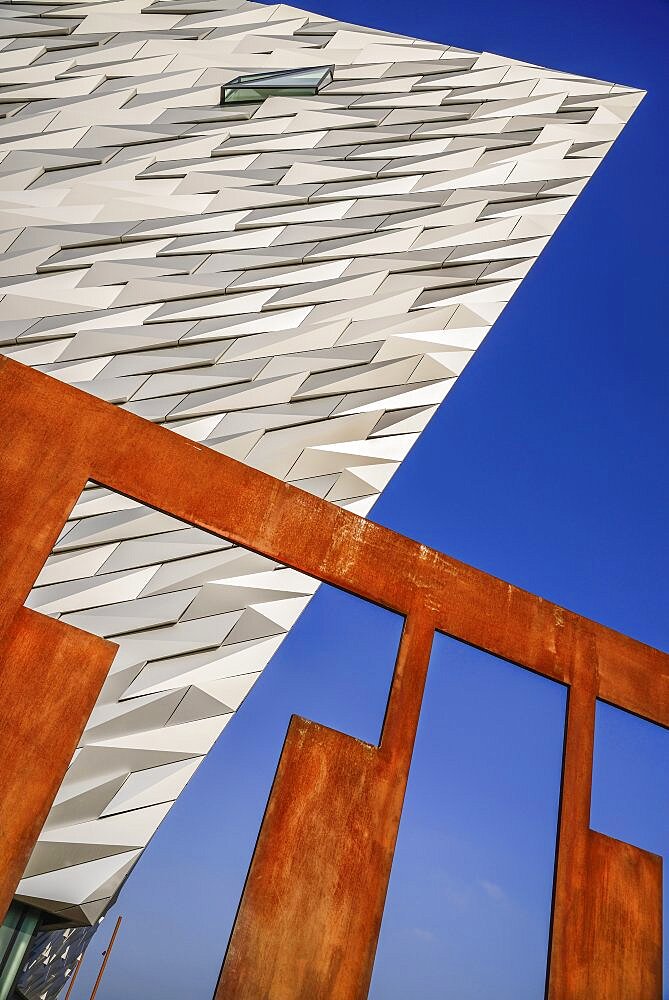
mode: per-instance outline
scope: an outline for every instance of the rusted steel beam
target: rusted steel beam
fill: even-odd
[[[434,628],[570,687],[551,949],[549,1000],[602,1000],[606,997],[659,1000],[660,885],[657,858],[589,831],[595,702],[599,698],[665,726],[669,725],[669,656],[448,557],[5,358],[0,361],[0,439],[10,444],[0,457],[0,588],[0,641],[6,657],[25,613],[21,607],[85,482],[89,479],[408,617],[380,746],[372,747],[304,719],[292,721],[217,993],[219,1000],[362,999],[367,992]]]
[[[292,718],[216,993],[216,1000],[257,1000],[261,997],[276,1000],[364,1000],[368,993],[434,631],[433,617],[421,609],[406,619],[380,743],[377,747],[299,717]]]
[[[615,998],[641,1000],[662,1000],[662,858],[590,830],[590,816],[598,668],[595,644],[583,643],[574,647],[572,681],[568,698],[548,981],[548,1000],[611,1000]]]
[[[391,858],[400,816],[375,808],[389,781],[397,780],[403,797],[417,722],[430,640],[417,644],[417,656],[399,656],[380,751],[303,719],[292,719],[214,999],[218,1000],[363,1000],[367,996],[383,904],[370,910],[369,903],[384,897],[391,867],[372,853],[378,844],[390,845]],[[589,830],[598,667],[596,646],[591,636],[577,634],[571,650],[569,694],[548,986],[548,1000],[662,1000],[662,859]],[[403,728],[393,742],[406,752],[386,770],[382,767],[389,734],[399,722]],[[401,671],[405,684],[416,689],[415,711],[407,711],[396,685]]]
[[[81,952],[78,957],[75,967],[70,979],[67,991],[63,1000],[69,1000],[73,990],[83,959],[84,952]]]
[[[21,608],[0,645],[0,924],[4,917],[103,683],[117,648],[112,643],[26,609]]]
[[[662,1000],[662,858],[589,829],[586,833],[587,848],[586,879],[576,896],[577,904],[573,912],[573,923],[567,927],[565,953],[561,956],[563,993],[555,985],[550,993],[551,1000],[610,1000],[614,997],[633,997],[642,1000]],[[558,982],[556,973],[550,977]]]
[[[110,941],[106,950],[105,949],[103,960],[96,980],[91,993],[89,1000],[94,1000],[97,994],[99,988],[117,936],[123,917],[119,915],[116,922]]]
[[[570,683],[570,650],[579,634],[589,634],[597,647],[599,666],[598,697],[669,727],[669,658],[659,651],[584,618],[314,496],[4,357],[0,362],[0,439],[14,443],[8,451],[16,486],[7,496],[0,490],[0,523],[15,523],[0,554],[0,576],[13,575],[13,589],[0,613],[0,632],[26,598],[66,518],[88,478],[167,513],[404,615],[415,593],[435,612],[436,629],[560,682]],[[38,503],[29,495],[35,460],[39,462],[52,489],[43,489]],[[16,497],[25,497],[27,489],[30,511],[18,518]]]

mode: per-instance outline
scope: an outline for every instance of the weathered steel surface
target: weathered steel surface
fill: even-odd
[[[595,701],[600,698],[664,726],[669,725],[669,659],[666,655],[219,454],[9,360],[0,360],[0,440],[9,443],[0,460],[1,581],[0,644],[13,623],[85,482],[89,479],[409,617],[381,743],[376,749],[302,719],[292,722],[218,993],[219,1000],[362,997],[366,994],[419,709],[431,629],[437,629],[570,687],[551,952],[549,1000],[660,1000],[658,860],[632,848],[623,851],[589,829]],[[410,637],[415,626],[425,633],[415,650]],[[395,733],[397,758],[390,753],[389,733]],[[261,968],[277,961],[270,980]]]
[[[573,649],[572,678],[568,703],[551,944],[548,1000],[624,1000],[662,1000],[662,858],[597,833],[589,829],[598,669],[595,646],[583,640]]]
[[[88,478],[181,519],[404,615],[417,591],[426,605],[435,609],[435,628],[558,681],[570,683],[570,652],[579,633],[591,636],[597,648],[599,661],[599,697],[665,726],[669,724],[669,658],[659,651],[573,613],[274,478],[5,358],[0,359],[0,440],[13,443],[7,452],[12,462],[21,512],[0,553],[0,574],[17,574],[12,605],[0,609],[0,626],[26,598],[56,538]],[[37,498],[31,494],[32,461],[41,464],[46,482]],[[0,523],[5,523],[7,496],[0,492]],[[18,502],[10,497],[9,506],[14,509]]]
[[[609,1000],[613,997],[633,997],[639,1000],[654,1000],[662,996],[662,858],[593,831],[587,831],[587,856],[586,879],[581,892],[577,894],[579,912],[574,913],[575,920],[568,929],[569,948],[565,963],[567,972],[564,996],[570,998],[586,997],[590,1000]]]
[[[377,747],[296,716],[291,721],[271,796],[216,994],[217,998],[304,1000],[325,996],[334,1000],[362,1000],[367,997],[433,637],[433,624],[429,615],[417,613],[406,620],[380,743]]]
[[[2,460],[13,465],[13,490],[0,492],[0,523],[5,524],[5,509],[16,510],[14,528],[0,551],[0,576],[16,574],[12,600],[0,610],[0,636],[3,619],[11,618],[27,596],[69,513],[89,478],[137,500],[404,615],[418,591],[424,604],[435,609],[435,628],[560,682],[570,683],[570,654],[578,634],[590,635],[599,653],[599,697],[662,725],[669,725],[669,658],[661,652],[582,617],[283,482],[3,357],[0,361],[0,440],[11,444]],[[30,489],[35,475],[30,463],[38,461],[44,472],[44,483]]]
[[[113,644],[21,607],[4,635],[0,647],[0,920],[4,918],[29,857],[101,688],[116,650]],[[3,599],[4,575],[0,580],[0,603]]]

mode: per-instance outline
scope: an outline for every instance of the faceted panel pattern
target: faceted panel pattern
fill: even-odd
[[[365,516],[639,103],[643,92],[509,60],[342,23],[288,6],[223,0],[103,0],[91,3],[9,4],[0,57],[0,138],[1,349],[2,353]],[[90,483],[77,504],[29,600],[30,606],[121,643],[119,654],[23,879],[19,897],[69,920],[92,923],[107,907],[147,842],[314,592],[315,581]],[[302,74],[332,66],[332,77],[313,96],[277,95],[249,104],[221,104],[222,89],[241,76],[298,71]]]
[[[92,926],[74,927],[58,932],[45,930],[38,933],[32,941],[30,949],[16,985],[18,992],[14,994],[22,1000],[55,1000],[61,992],[65,981],[73,975],[79,960],[83,955],[98,927],[98,923]]]

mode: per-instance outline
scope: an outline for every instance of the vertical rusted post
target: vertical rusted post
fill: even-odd
[[[548,1000],[612,1000],[617,997],[638,1000],[662,1000],[662,877],[661,858],[590,830],[590,814],[597,692],[598,686],[596,653],[587,636],[581,636],[575,645],[572,682],[568,698],[563,775],[549,967]]]
[[[215,996],[219,1000],[360,1000],[367,997],[435,627],[431,613],[421,607],[407,616],[396,663],[380,745],[376,747],[302,718],[292,718]]]
[[[106,676],[117,647],[113,644],[22,607],[0,645],[0,771],[2,778],[0,801],[0,923],[4,918],[35,843]]]
[[[101,982],[119,929],[123,917],[120,914],[116,922],[109,944],[104,954],[103,960],[97,978],[90,996],[89,1000],[94,1000]]]
[[[70,981],[64,1000],[69,1000],[71,994],[83,960],[83,951],[79,956],[76,963],[75,968],[71,977]]]

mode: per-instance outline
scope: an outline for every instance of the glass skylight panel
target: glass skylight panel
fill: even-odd
[[[222,103],[248,103],[262,101],[270,96],[315,96],[322,88],[333,80],[332,66],[322,66],[267,73],[238,76],[222,89]]]

